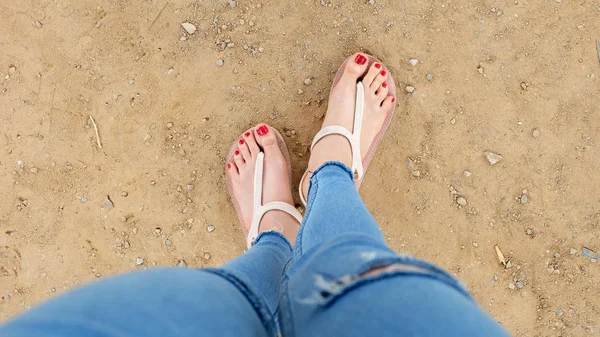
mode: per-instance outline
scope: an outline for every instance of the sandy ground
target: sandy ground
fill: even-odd
[[[309,143],[321,124],[333,75],[346,57],[359,49],[377,56],[389,67],[398,86],[398,108],[392,125],[360,191],[378,220],[391,247],[431,261],[451,271],[468,286],[481,306],[516,336],[600,336],[600,264],[580,254],[583,246],[600,251],[600,209],[599,88],[600,66],[594,40],[600,39],[600,1],[391,1],[280,1],[239,0],[234,8],[227,1],[159,0],[145,1],[33,0],[0,2],[0,210],[0,321],[81,284],[122,272],[156,266],[215,267],[244,252],[244,240],[224,185],[224,157],[232,141],[245,129],[263,120],[288,134],[296,184],[307,164]],[[510,269],[500,265],[493,246],[498,245],[510,262]],[[492,167],[483,152],[502,154],[503,159]],[[182,22],[194,23],[198,30],[191,36],[182,29]],[[91,115],[98,126],[102,149],[98,145]]]

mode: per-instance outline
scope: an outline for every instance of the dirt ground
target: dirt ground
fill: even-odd
[[[392,72],[398,87],[398,107],[391,127],[363,183],[361,194],[377,219],[391,247],[445,267],[465,283],[481,306],[516,336],[600,336],[600,263],[582,255],[582,246],[600,251],[600,166],[599,63],[595,40],[600,38],[600,1],[579,0],[513,1],[363,1],[189,0],[33,0],[0,2],[0,222],[0,320],[6,320],[40,302],[87,282],[122,272],[156,266],[216,267],[245,251],[244,239],[224,185],[224,157],[233,140],[245,129],[263,120],[287,134],[297,184],[307,164],[309,143],[321,124],[333,75],[345,57],[359,50],[378,56]],[[509,269],[497,262],[496,244],[510,261]],[[486,150],[504,157],[492,166],[485,157]],[[181,26],[185,21],[194,24],[198,30],[190,36]],[[98,127],[101,149],[91,117]]]

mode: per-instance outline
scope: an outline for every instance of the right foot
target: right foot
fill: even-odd
[[[373,141],[379,132],[386,118],[393,110],[395,98],[388,94],[388,87],[386,81],[388,74],[379,62],[375,62],[369,68],[362,81],[365,90],[364,97],[364,111],[360,142],[360,149],[362,156],[366,155]],[[339,125],[352,132],[354,119],[357,85],[357,81],[366,72],[368,65],[368,59],[363,53],[357,53],[347,63],[342,77],[332,90],[329,99],[327,113],[321,128],[334,125]],[[339,161],[350,167],[352,163],[352,153],[350,145],[346,138],[336,133],[326,136],[316,143],[311,153],[308,168],[310,174],[327,161]],[[304,179],[302,190],[303,196],[307,195],[309,184],[309,179]]]

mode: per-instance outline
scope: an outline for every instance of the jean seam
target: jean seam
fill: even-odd
[[[282,239],[285,244],[288,253],[285,255],[289,256],[293,254],[293,249],[291,244],[287,238],[281,233],[275,230],[267,230],[269,231],[264,231],[260,233],[256,239],[254,241],[254,246],[258,244],[263,237],[273,236]]]
[[[269,336],[276,336],[278,330],[275,324],[274,317],[270,312],[266,303],[257,295],[257,291],[247,282],[236,276],[232,273],[221,269],[211,268],[205,268],[197,270],[208,272],[221,277],[229,282],[240,291],[254,309]]]

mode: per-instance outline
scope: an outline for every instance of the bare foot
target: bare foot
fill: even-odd
[[[279,147],[275,133],[267,124],[259,124],[254,128],[247,131],[237,140],[237,148],[234,154],[234,161],[227,164],[227,174],[230,176],[234,195],[239,204],[244,226],[248,232],[252,223],[254,202],[254,182],[255,166],[258,153],[264,152],[263,193],[262,205],[275,201],[279,201],[294,205],[291,193],[291,187],[287,162]],[[260,222],[259,233],[269,230],[275,230],[283,234],[293,246],[299,225],[295,218],[282,211],[275,210],[267,212]]]
[[[380,130],[386,118],[392,111],[396,99],[388,93],[388,88],[385,82],[388,75],[380,63],[374,62],[362,80],[365,91],[364,100],[364,115],[362,125],[360,144],[362,156],[366,155],[373,141]],[[363,54],[357,52],[347,64],[340,80],[332,90],[329,99],[327,113],[321,128],[334,125],[339,125],[351,131],[353,127],[357,87],[356,84],[360,76],[364,74],[368,66],[368,58]],[[320,140],[313,148],[309,162],[308,169],[310,173],[328,161],[339,161],[351,167],[352,159],[352,154],[349,142],[346,138],[340,135],[328,135]],[[303,195],[307,195],[309,184],[309,179],[305,179],[302,188]]]

